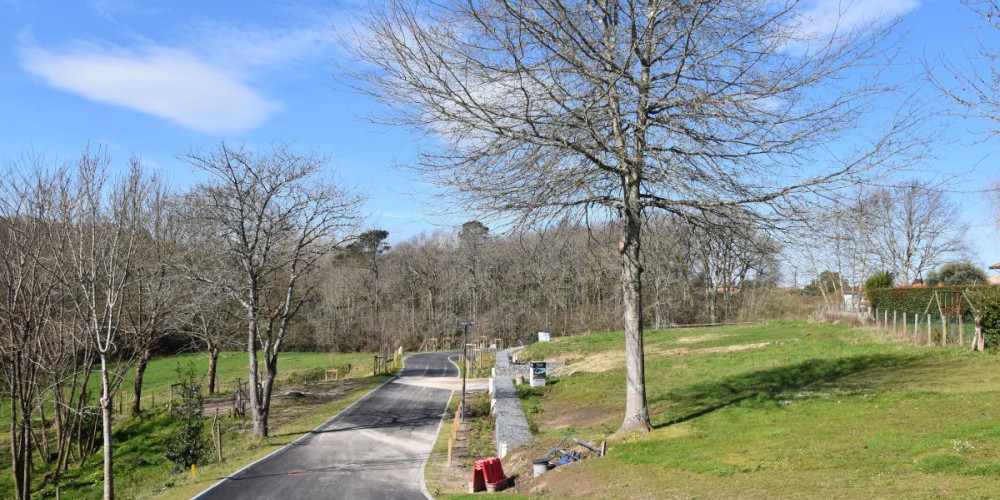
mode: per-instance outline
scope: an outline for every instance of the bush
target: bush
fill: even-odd
[[[970,293],[971,298],[980,310],[984,341],[987,348],[995,348],[1000,347],[1000,287],[987,287],[974,293]]]
[[[937,302],[931,302],[935,291],[939,292],[942,307],[947,315],[960,315],[971,320],[975,315],[974,309],[979,312],[986,346],[990,348],[1000,347],[1000,286],[993,285],[973,286],[946,286],[911,288],[888,288],[866,291],[866,295],[873,309],[884,310],[895,310],[908,313],[926,313],[929,303],[931,313],[937,313]],[[962,290],[966,292],[967,301],[961,294]]]
[[[984,284],[988,282],[988,278],[983,270],[968,262],[951,262],[945,264],[939,269],[928,274],[927,284],[934,286],[939,284],[948,285],[977,284]]]
[[[204,406],[200,380],[193,363],[189,363],[187,373],[182,373],[179,365],[177,369],[180,389],[179,394],[175,392],[171,415],[178,423],[177,430],[165,443],[165,457],[175,464],[175,469],[180,470],[186,469],[200,462],[207,453],[209,444],[204,431],[205,419],[202,414]]]
[[[911,288],[886,288],[866,290],[866,297],[873,309],[886,310],[897,310],[903,312],[924,314],[930,304],[932,311],[937,311],[937,302],[932,302],[935,292],[939,292],[939,297],[946,314],[952,315],[961,314],[966,317],[972,317],[973,313],[967,301],[961,296],[961,292],[966,291],[973,302],[981,302],[983,306],[990,303],[1000,301],[1000,296],[995,292],[999,287],[992,285],[973,286],[967,285],[958,285],[954,286],[921,287]]]
[[[894,280],[894,275],[891,271],[885,270],[874,274],[865,281],[863,286],[865,298],[870,301],[872,300],[868,293],[875,290],[891,288]]]
[[[982,313],[982,325],[984,342],[987,348],[995,348],[1000,347],[1000,303],[993,303],[983,307]]]

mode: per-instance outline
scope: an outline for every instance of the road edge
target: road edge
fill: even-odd
[[[284,451],[307,437],[312,435],[338,417],[387,384],[396,380],[399,376],[400,371],[396,375],[369,391],[352,403],[338,412],[316,427],[308,431],[298,438],[264,456],[246,465],[234,472],[228,475],[191,498],[191,500],[198,500],[224,484],[232,480],[233,477],[243,472],[253,466]],[[405,359],[409,356],[404,356],[403,361],[405,364]]]
[[[448,408],[451,401],[454,396],[455,391],[453,389],[449,395],[448,399],[442,412],[436,432],[428,456],[424,459],[420,469],[420,484],[422,493],[424,494],[427,500],[435,500],[428,490],[426,484],[425,468],[433,452],[435,443],[436,443],[439,436],[445,420],[448,415]]]

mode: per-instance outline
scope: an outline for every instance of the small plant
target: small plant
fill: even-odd
[[[200,380],[193,363],[189,363],[185,374],[178,364],[177,371],[179,380],[174,393],[175,398],[172,404],[171,415],[179,425],[177,430],[165,443],[165,455],[175,466],[176,471],[186,469],[199,462],[205,457],[208,451],[209,443],[204,431],[204,424],[206,419],[202,416],[204,405]]]

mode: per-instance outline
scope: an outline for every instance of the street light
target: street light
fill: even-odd
[[[468,327],[474,325],[474,322],[460,322],[459,326],[463,327],[463,339],[462,344],[463,348],[462,355],[462,367],[460,368],[462,372],[462,382],[461,405],[461,421],[465,423],[466,395],[466,382],[468,362],[467,361],[467,335]]]

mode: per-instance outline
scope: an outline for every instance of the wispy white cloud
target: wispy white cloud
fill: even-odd
[[[214,134],[243,132],[263,124],[272,113],[280,109],[280,104],[261,95],[240,79],[210,64],[188,51],[154,46],[131,49],[79,43],[63,49],[46,49],[33,44],[22,44],[20,51],[20,62],[23,69],[42,78],[48,85],[95,101],[129,108],[166,119],[190,129]]]
[[[334,42],[330,26],[322,23],[288,29],[274,29],[266,27],[209,21],[201,21],[188,24],[181,35],[185,46],[199,47],[204,56],[214,64],[240,74],[251,75],[270,72],[278,68],[288,68],[311,63],[324,57]]]
[[[860,28],[868,24],[889,20],[906,14],[916,9],[920,4],[920,0],[814,0],[805,4],[803,15],[804,30],[815,36],[824,37],[836,32],[844,33],[856,28]]]
[[[186,19],[150,39],[150,30],[133,31],[126,26],[121,27],[125,40],[112,43],[75,40],[57,46],[36,42],[27,33],[22,34],[19,53],[21,67],[50,86],[95,101],[124,107],[166,119],[185,127],[207,133],[238,133],[258,127],[282,107],[278,100],[265,94],[279,91],[281,82],[308,74],[326,58],[335,44],[330,19],[337,18],[303,8],[295,11],[295,18],[276,10],[276,21],[266,24],[208,19]],[[131,0],[89,0],[90,10],[110,19],[120,14],[149,16],[151,7]]]

